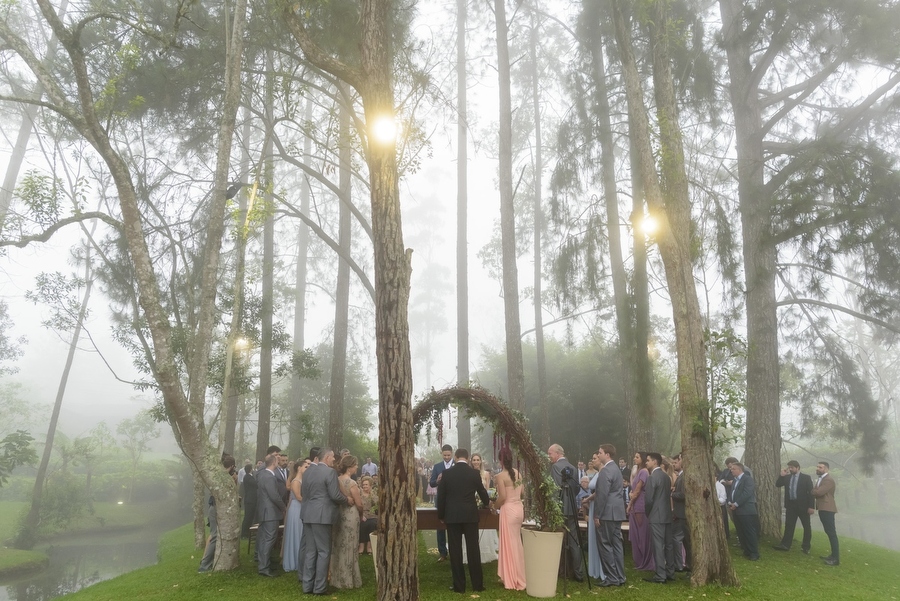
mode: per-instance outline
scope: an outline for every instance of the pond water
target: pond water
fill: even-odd
[[[0,582],[0,601],[46,601],[81,589],[101,581],[156,563],[158,546],[157,539],[161,531],[145,529],[124,534],[83,537],[79,537],[46,547],[37,547],[49,555],[49,567],[29,573],[12,580]]]

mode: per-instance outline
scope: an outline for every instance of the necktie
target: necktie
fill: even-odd
[[[793,474],[791,479],[790,488],[790,500],[796,500],[797,496],[796,493],[798,477],[798,474]]]

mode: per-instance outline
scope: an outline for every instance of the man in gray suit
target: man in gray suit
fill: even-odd
[[[683,458],[681,453],[671,457],[676,474],[676,479],[672,493],[673,517],[673,535],[676,572],[689,572],[692,557],[690,531],[686,516],[686,506],[685,483],[683,475]]]
[[[568,548],[574,573],[574,579],[578,582],[583,582],[584,576],[583,557],[578,538],[577,507],[574,502],[580,488],[576,469],[565,457],[564,449],[558,444],[554,444],[549,447],[548,452],[551,464],[551,475],[556,485],[560,487],[560,499],[566,528],[568,532],[565,536],[564,547]]]
[[[259,472],[257,476],[257,515],[259,524],[256,541],[256,551],[258,562],[258,573],[263,576],[270,577],[277,576],[272,571],[270,565],[270,557],[277,535],[279,525],[283,518],[285,507],[274,472],[278,458],[277,454],[268,454],[265,459],[265,469]]]
[[[302,586],[304,575],[306,548],[307,541],[309,537],[302,537],[297,555],[298,559],[297,565],[298,581]],[[310,448],[308,459],[310,463],[305,473],[310,473],[310,469],[316,469],[319,465],[319,457],[320,447],[316,446]],[[301,511],[300,515],[301,523],[303,520],[303,505],[301,502]]]
[[[606,579],[597,584],[602,587],[621,586],[625,583],[623,539],[622,541],[621,524],[626,518],[625,506],[622,501],[623,478],[616,462],[616,448],[610,444],[601,444],[598,453],[598,458],[602,466],[596,484],[594,502],[594,525],[599,529],[601,542],[599,551],[602,565]]]
[[[645,505],[645,510],[651,529],[651,546],[655,563],[655,574],[653,578],[644,578],[645,581],[664,584],[673,579],[675,566],[671,501],[671,480],[664,470],[659,467],[663,460],[659,453],[652,452],[647,455],[647,469],[651,472],[644,491]]]
[[[740,463],[733,463],[731,469],[734,480],[732,487],[731,501],[729,506],[732,511],[732,516],[745,557],[753,562],[759,560],[758,541],[758,515],[755,483],[750,472]]]
[[[303,499],[302,516],[304,527],[304,538],[308,537],[305,553],[302,586],[303,592],[307,594],[325,595],[327,591],[327,577],[330,563],[332,527],[337,515],[337,505],[349,502],[341,492],[336,471],[332,468],[334,460],[334,452],[330,449],[324,448],[319,451],[319,466],[306,472],[303,477],[301,488],[301,495]]]

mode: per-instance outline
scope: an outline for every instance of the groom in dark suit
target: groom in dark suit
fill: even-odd
[[[551,444],[548,450],[548,454],[551,464],[551,476],[556,484],[560,488],[559,498],[567,532],[564,539],[563,546],[569,554],[571,567],[574,574],[574,580],[582,583],[585,577],[582,552],[577,535],[579,526],[577,519],[577,508],[572,502],[577,495],[580,488],[579,481],[575,478],[576,470],[566,458],[564,448],[558,444]],[[568,573],[563,575],[568,578]],[[561,571],[564,565],[561,563]]]
[[[783,539],[780,544],[774,546],[774,549],[781,551],[788,551],[792,544],[797,520],[799,519],[803,528],[803,536],[801,549],[804,554],[809,554],[811,543],[811,533],[810,516],[815,512],[815,503],[812,494],[813,486],[811,476],[801,473],[799,462],[792,460],[787,463],[788,468],[782,470],[780,476],[776,481],[776,487],[784,487],[785,522]]]
[[[468,453],[466,449],[458,448],[455,455],[456,461],[452,467],[444,471],[438,485],[437,504],[438,518],[446,524],[453,584],[452,591],[464,594],[466,587],[466,581],[462,553],[462,537],[465,536],[470,577],[474,591],[484,591],[483,576],[480,554],[478,524],[479,518],[476,500],[476,493],[486,507],[489,503],[488,494],[482,483],[480,473],[468,466]]]
[[[443,473],[454,465],[453,456],[453,449],[451,445],[446,444],[442,446],[442,460],[436,463],[433,468],[429,482],[430,486],[434,489],[438,488]],[[439,555],[438,562],[446,561],[448,555],[446,534],[446,530],[438,530],[436,538]]]

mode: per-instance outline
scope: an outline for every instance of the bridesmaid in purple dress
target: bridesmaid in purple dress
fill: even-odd
[[[645,510],[644,490],[650,474],[646,467],[647,452],[636,452],[633,461],[636,468],[631,481],[631,488],[630,499],[627,510],[629,518],[629,538],[632,547],[635,569],[645,571],[655,571],[655,564],[652,552],[650,527]]]

